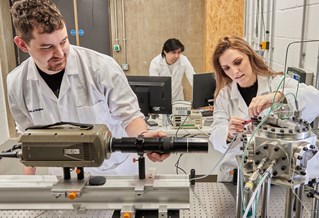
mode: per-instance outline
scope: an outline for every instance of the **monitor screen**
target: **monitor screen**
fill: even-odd
[[[213,73],[197,73],[199,74],[194,74],[193,85],[193,99],[192,106],[194,109],[202,107],[209,106],[214,104],[214,94],[216,86],[216,82]]]
[[[155,76],[127,76],[128,81],[130,86],[135,94],[136,94],[141,111],[145,116],[149,116],[149,114],[172,114],[172,102],[171,77]]]

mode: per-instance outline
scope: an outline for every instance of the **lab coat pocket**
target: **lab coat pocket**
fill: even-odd
[[[84,123],[97,124],[105,124],[107,119],[107,107],[105,103],[106,102],[100,101],[93,105],[77,107],[77,111],[80,122]]]

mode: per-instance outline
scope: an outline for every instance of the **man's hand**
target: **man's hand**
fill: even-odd
[[[147,153],[148,158],[152,161],[155,162],[161,162],[170,156],[170,154],[161,154],[153,152],[149,153]],[[143,133],[143,136],[146,137],[163,137],[167,136],[167,134],[161,131],[156,131],[158,132],[149,132]]]
[[[34,167],[28,167],[24,166],[23,169],[23,174],[26,175],[35,175],[36,171],[36,168]]]

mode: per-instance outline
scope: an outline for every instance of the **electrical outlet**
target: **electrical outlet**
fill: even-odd
[[[129,65],[127,64],[122,64],[122,70],[124,71],[128,71],[129,69]]]
[[[115,44],[113,48],[115,52],[119,52],[120,50],[120,45],[116,44]]]

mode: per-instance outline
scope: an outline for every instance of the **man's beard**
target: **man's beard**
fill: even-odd
[[[66,65],[66,60],[64,60],[60,63],[56,64],[50,64],[49,62],[48,66],[48,70],[57,72],[62,70],[65,69]]]

